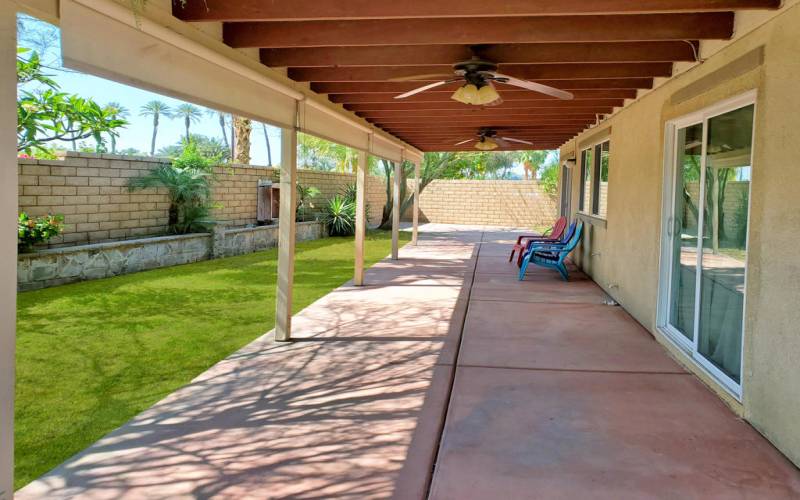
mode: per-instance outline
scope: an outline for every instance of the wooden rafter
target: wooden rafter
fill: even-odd
[[[282,1],[247,0],[189,0],[183,6],[178,2],[173,2],[173,12],[175,16],[187,21],[267,21],[332,20],[455,17],[483,17],[487,15],[487,3],[483,0],[406,0],[399,2],[356,0],[304,0]],[[498,17],[521,16],[542,16],[588,14],[636,14],[659,13],[711,12],[751,9],[772,9],[780,7],[780,0],[562,0],[555,2],[551,0],[506,0],[489,4],[492,15]]]
[[[223,31],[224,41],[236,48],[255,47],[267,48],[286,47],[459,44],[644,41],[655,41],[713,39],[728,39],[733,35],[733,12],[709,13],[583,16],[518,17],[504,18],[495,17],[452,19],[392,19],[336,21],[258,22],[225,23]]]

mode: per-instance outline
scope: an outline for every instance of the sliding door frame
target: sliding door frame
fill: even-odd
[[[745,263],[740,368],[740,383],[735,381],[702,355],[698,350],[699,334],[700,304],[702,281],[703,236],[705,220],[702,216],[698,217],[698,234],[695,291],[695,304],[692,341],[670,325],[671,292],[674,262],[673,255],[674,250],[673,233],[676,227],[674,210],[676,193],[678,131],[684,128],[699,124],[703,125],[699,194],[699,210],[705,206],[705,192],[708,133],[708,124],[710,119],[750,105],[754,107],[751,144],[751,174],[750,191],[755,171],[752,167],[755,144],[755,131],[757,112],[757,90],[751,90],[698,111],[666,122],[662,205],[660,269],[656,327],[669,341],[685,352],[690,359],[739,401],[742,400],[743,388],[745,331],[747,304],[746,298],[749,252],[752,195],[748,194],[746,245],[745,250],[747,258]]]

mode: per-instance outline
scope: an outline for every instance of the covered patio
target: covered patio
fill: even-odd
[[[9,164],[15,162],[14,109],[15,12],[23,11],[61,25],[65,66],[282,127],[280,235],[275,329],[205,372],[188,385],[22,490],[13,493],[15,243],[6,237],[0,251],[0,498],[565,498],[800,498],[797,371],[796,212],[787,209],[798,179],[791,169],[800,105],[796,95],[799,4],[797,0],[514,1],[498,6],[490,2],[230,1],[0,0],[0,152]],[[664,261],[676,219],[661,211],[676,185],[664,181],[665,130],[672,121],[698,112],[701,129],[714,113],[701,111],[744,94],[750,110],[747,139],[718,144],[716,153],[740,149],[748,198],[739,199],[744,241],[741,280],[748,274],[748,310],[741,306],[740,352],[735,392],[693,360],[701,355],[662,336]],[[569,283],[548,270],[532,269],[521,283],[508,256],[518,229],[418,224],[418,190],[412,207],[412,244],[399,248],[401,163],[414,163],[419,181],[425,152],[469,150],[497,137],[496,150],[561,148],[560,214],[585,224],[586,236],[574,255]],[[358,156],[353,280],[299,313],[292,314],[298,133],[312,134],[353,148]],[[366,183],[369,156],[394,163],[391,257],[365,271]],[[14,168],[0,169],[1,233],[12,235],[18,184]],[[477,75],[476,91],[494,82],[499,99],[478,107],[451,99]],[[602,196],[600,179],[603,153],[615,159]],[[763,169],[754,175],[752,235],[750,239],[750,163]],[[707,130],[693,148],[709,150]],[[534,82],[551,90],[531,93]],[[591,169],[585,159],[596,150]]]
[[[273,331],[229,357],[185,387],[55,470],[19,491],[16,498],[464,498],[721,498],[796,498],[800,493],[800,472],[759,434],[732,413],[698,379],[681,368],[649,334],[619,306],[608,305],[608,295],[578,270],[567,284],[552,271],[536,270],[521,284],[506,256],[516,233],[498,228],[423,225],[418,246],[403,247],[400,261],[386,260],[367,270],[364,287],[345,285],[294,316],[294,344],[275,344]]]

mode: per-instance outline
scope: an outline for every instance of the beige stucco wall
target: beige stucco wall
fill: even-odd
[[[574,258],[679,360],[697,374],[732,407],[796,463],[800,464],[800,313],[797,303],[800,296],[800,260],[798,256],[800,216],[796,203],[800,195],[800,169],[797,164],[800,145],[800,7],[795,2],[769,21],[731,44],[701,64],[689,70],[631,104],[598,127],[584,133],[562,147],[562,158],[574,158],[580,143],[610,127],[611,149],[607,223],[587,224],[587,237]],[[741,404],[727,394],[656,330],[660,251],[665,122],[690,113],[752,89],[757,89],[749,242],[744,339],[743,396]],[[763,64],[733,78],[721,78],[695,96],[675,103],[674,95],[702,78],[711,75],[763,45]],[[572,169],[572,208],[578,209],[580,166]]]

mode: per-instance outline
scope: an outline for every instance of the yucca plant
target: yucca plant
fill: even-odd
[[[355,232],[355,205],[347,201],[342,195],[337,195],[330,199],[324,212],[323,221],[327,228],[330,236],[352,236]]]
[[[357,188],[356,184],[349,184],[342,190],[341,196],[348,202],[352,204],[355,210],[356,205],[357,193]],[[370,209],[369,204],[365,204],[365,217],[368,222],[370,218]]]

